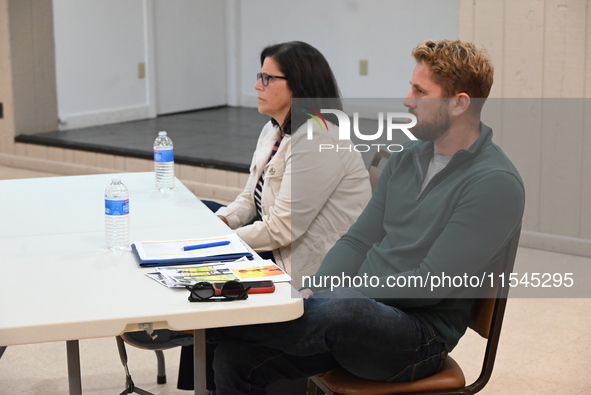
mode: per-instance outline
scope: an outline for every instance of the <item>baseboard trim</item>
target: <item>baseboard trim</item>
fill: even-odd
[[[102,111],[88,113],[68,114],[60,115],[59,130],[67,130],[117,123],[146,119],[151,117],[152,112],[147,104],[142,106],[139,106],[115,109],[111,109]]]
[[[523,230],[520,239],[520,246],[541,250],[580,256],[587,257],[591,257],[591,240],[571,237]]]

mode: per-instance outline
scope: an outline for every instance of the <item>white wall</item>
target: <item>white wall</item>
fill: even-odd
[[[457,38],[458,0],[311,0],[289,1],[261,0],[225,0],[226,48],[214,47],[212,51],[226,52],[228,72],[220,68],[215,69],[227,79],[228,86],[219,88],[227,91],[227,103],[231,105],[257,106],[253,87],[259,67],[259,54],[265,46],[283,41],[302,40],[314,45],[326,56],[336,76],[344,97],[400,97],[406,94],[413,64],[410,52],[417,43],[426,39]],[[162,0],[53,0],[54,10],[57,80],[59,116],[64,123],[60,128],[67,129],[156,116],[157,91],[152,68],[159,64],[154,53],[158,23],[154,5],[179,6],[182,2],[166,2]],[[205,34],[190,33],[197,40],[220,34],[220,16],[216,14],[206,21],[200,20],[197,27]],[[369,76],[359,76],[359,59],[367,59],[369,63]],[[137,64],[141,62],[146,64],[147,79],[138,79]],[[186,57],[199,51],[197,42],[193,53],[188,47]],[[190,62],[181,56],[176,62]],[[199,0],[206,5],[209,0]]]
[[[404,97],[407,93],[414,63],[410,53],[417,44],[427,39],[456,39],[458,34],[458,9],[457,0],[303,0],[296,1],[250,0],[241,2],[241,23],[242,105],[256,106],[256,95],[253,88],[256,74],[260,68],[259,54],[265,46],[286,41],[298,40],[308,42],[324,54],[332,68],[344,98],[362,98]],[[359,76],[359,62],[362,58],[368,60],[368,76]]]
[[[155,0],[154,5],[154,37],[157,113],[165,114],[223,105],[227,105],[226,86],[226,25],[225,20],[226,9],[224,1],[197,0]]]
[[[98,123],[106,123],[139,118],[147,116],[147,98],[148,92],[146,80],[137,78],[137,64],[146,60],[146,9],[144,0],[93,0],[89,1],[71,0],[53,0],[56,58],[56,72],[59,116],[61,121],[66,122],[65,128],[85,126]]]

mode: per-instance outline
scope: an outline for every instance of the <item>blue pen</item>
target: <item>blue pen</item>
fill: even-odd
[[[197,245],[185,246],[183,248],[184,251],[207,248],[221,246],[230,244],[230,241],[218,241],[220,242],[216,242],[201,244]]]

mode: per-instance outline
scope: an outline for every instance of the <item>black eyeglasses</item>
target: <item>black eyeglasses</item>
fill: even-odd
[[[188,299],[191,302],[216,301],[223,301],[244,300],[248,298],[247,292],[251,287],[245,288],[241,282],[234,280],[225,282],[217,294],[213,283],[205,282],[199,282],[193,285],[185,287],[190,291],[190,295]]]
[[[262,81],[262,85],[264,86],[268,86],[270,78],[277,78],[287,80],[288,78],[284,76],[281,76],[269,75],[265,73],[257,73],[257,82],[260,78]]]

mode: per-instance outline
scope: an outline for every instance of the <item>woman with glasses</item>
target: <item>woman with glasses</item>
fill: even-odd
[[[338,87],[328,62],[318,50],[305,42],[289,42],[265,47],[260,56],[261,67],[254,88],[257,92],[259,112],[272,118],[262,129],[250,168],[250,175],[243,191],[231,204],[216,211],[217,215],[257,252],[272,259],[292,276],[294,287],[300,287],[302,276],[314,274],[327,251],[354,222],[370,198],[371,192],[368,175],[360,154],[351,149],[351,141],[338,141],[338,126],[325,121],[320,109],[342,109]],[[327,149],[345,145],[346,149]]]
[[[328,62],[319,51],[307,43],[294,41],[265,47],[260,56],[261,68],[254,87],[257,92],[258,110],[272,119],[261,130],[250,168],[250,174],[243,192],[228,206],[217,209],[216,214],[262,257],[272,259],[292,276],[292,285],[297,288],[301,287],[301,277],[315,273],[326,253],[355,221],[371,197],[369,178],[360,154],[351,149],[351,141],[338,141],[338,126],[325,120],[319,109],[342,109],[338,87]],[[178,385],[178,389],[193,389],[193,349],[190,345],[182,350]],[[212,345],[208,344],[208,369],[211,365]],[[208,388],[213,386],[212,370],[208,370]],[[208,207],[214,209],[215,202],[208,202]],[[321,150],[330,146],[335,148]]]

